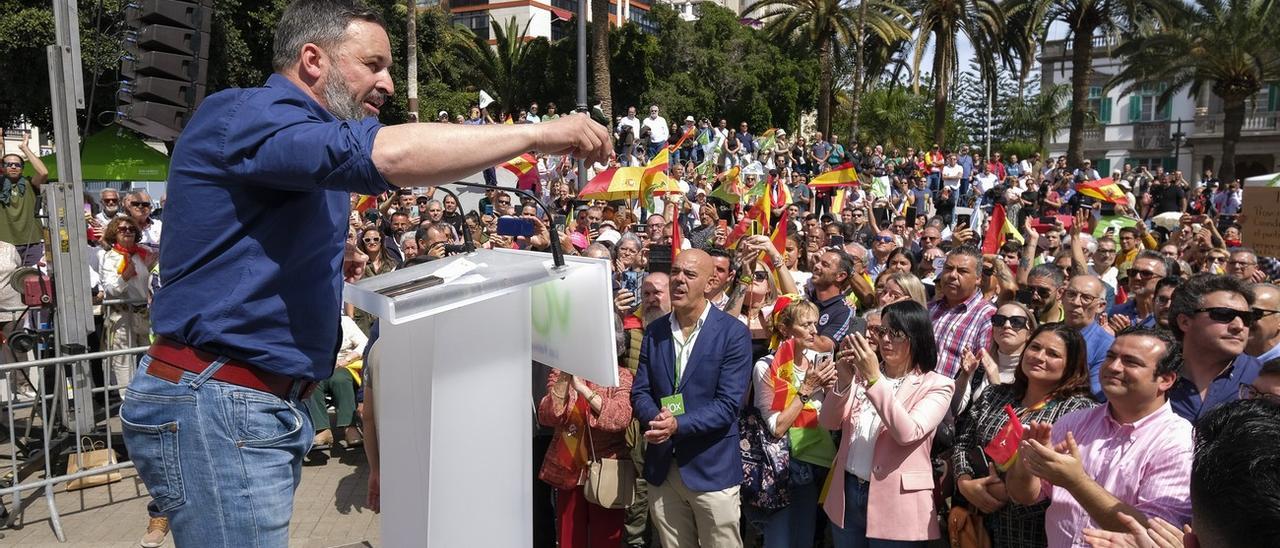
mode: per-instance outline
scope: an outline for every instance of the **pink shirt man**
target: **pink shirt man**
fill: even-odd
[[[1119,500],[1132,506],[1149,517],[1159,517],[1180,528],[1190,521],[1191,509],[1189,489],[1194,437],[1192,423],[1174,414],[1167,401],[1159,410],[1131,424],[1120,424],[1112,416],[1109,405],[1073,412],[1061,418],[1053,425],[1052,439],[1055,444],[1065,440],[1067,432],[1073,432],[1086,474]],[[1051,504],[1045,515],[1048,548],[1087,547],[1081,531],[1086,528],[1101,528],[1067,490],[1043,481],[1040,497],[1049,496]]]

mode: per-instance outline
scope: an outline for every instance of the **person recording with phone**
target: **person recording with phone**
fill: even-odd
[[[771,437],[789,437],[789,480],[786,486],[791,496],[791,503],[777,510],[765,510],[748,502],[744,506],[746,518],[764,534],[764,548],[795,548],[812,546],[820,492],[836,453],[830,434],[817,422],[826,390],[834,385],[836,372],[830,353],[820,354],[815,349],[819,312],[816,305],[795,295],[783,295],[772,304],[771,322],[775,347],[771,353],[756,361],[753,371],[754,405]]]

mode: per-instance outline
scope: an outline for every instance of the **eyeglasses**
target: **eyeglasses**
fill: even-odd
[[[1079,300],[1080,303],[1085,306],[1090,306],[1099,300],[1099,297],[1089,295],[1072,289],[1068,289],[1062,293],[1064,302],[1073,302]]]
[[[868,327],[868,333],[873,337],[887,340],[894,343],[901,343],[907,340],[908,338],[907,334],[901,331],[880,326]]]
[[[997,314],[992,316],[991,320],[993,327],[1003,327],[1007,325],[1015,330],[1021,330],[1026,329],[1029,324],[1029,320],[1027,317],[1019,316],[1006,316]]]
[[[1147,279],[1148,280],[1159,276],[1159,274],[1149,270],[1144,270],[1136,268],[1131,268],[1127,270],[1128,277],[1133,278]]]
[[[24,165],[20,162],[4,162],[3,165],[6,168],[20,168]]]
[[[1258,262],[1234,261],[1228,261],[1226,264],[1238,269],[1256,265]]]
[[[380,238],[363,238],[363,242],[367,244],[370,243],[380,243],[382,239]]]
[[[151,208],[152,206],[150,202],[138,201],[130,202],[131,207],[144,208]]]
[[[1025,289],[1030,292],[1043,299],[1049,298],[1053,291],[1053,289],[1048,287],[1036,286],[1027,286]]]
[[[1259,399],[1265,399],[1280,402],[1280,395],[1260,391],[1253,384],[1241,384],[1238,389],[1238,398],[1242,400]]]
[[[753,277],[754,281],[759,282],[766,281],[768,277],[768,273],[763,271],[753,271]]]
[[[1207,313],[1208,317],[1215,323],[1226,324],[1232,323],[1235,319],[1240,319],[1244,326],[1251,326],[1255,321],[1256,317],[1252,310],[1241,310],[1225,307],[1210,307],[1196,309],[1192,312],[1196,314],[1203,312]]]
[[[104,199],[106,198],[102,199],[103,204],[117,204],[119,201],[119,199]]]

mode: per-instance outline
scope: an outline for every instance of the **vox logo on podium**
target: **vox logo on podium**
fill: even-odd
[[[532,326],[538,335],[545,337],[561,334],[568,334],[572,317],[570,292],[555,283],[545,283],[531,289],[531,316]]]

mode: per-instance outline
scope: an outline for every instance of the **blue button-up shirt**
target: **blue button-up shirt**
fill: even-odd
[[[343,253],[352,191],[374,196],[392,188],[371,162],[372,144],[381,125],[376,119],[338,120],[282,75],[272,75],[263,88],[225,90],[206,98],[185,128],[173,151],[167,186],[164,241],[160,256],[160,273],[165,285],[155,295],[152,313],[153,330],[159,335],[294,378],[322,379],[331,376],[335,364],[341,302]]]
[[[974,167],[972,156],[968,154],[959,155],[957,159],[957,164],[962,167],[962,178],[967,179],[971,178]]]
[[[1101,387],[1099,375],[1100,369],[1115,338],[1100,325],[1096,322],[1091,322],[1079,332],[1085,341],[1086,345],[1089,374],[1090,390],[1096,400],[1106,403],[1106,397]]]
[[[1264,364],[1273,359],[1280,358],[1280,344],[1277,344],[1270,349],[1255,357],[1260,364]]]
[[[1175,413],[1193,423],[1205,413],[1222,404],[1237,400],[1240,385],[1252,383],[1258,375],[1262,363],[1255,358],[1242,353],[1222,372],[1211,382],[1205,398],[1201,398],[1199,391],[1193,382],[1184,376],[1178,378],[1167,395]]]

